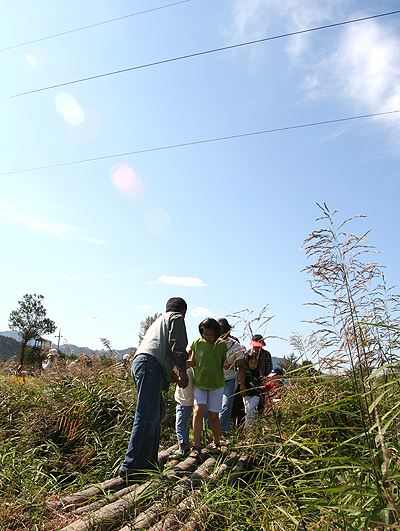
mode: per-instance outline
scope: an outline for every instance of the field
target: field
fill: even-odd
[[[236,485],[225,481],[206,485],[193,494],[195,523],[198,530],[232,531],[263,530],[323,530],[400,529],[399,476],[400,364],[398,354],[399,323],[398,318],[399,300],[385,285],[383,276],[375,263],[360,261],[366,251],[364,240],[344,231],[347,221],[336,232],[332,217],[324,205],[323,216],[329,227],[313,233],[305,243],[305,250],[313,263],[307,268],[311,289],[320,296],[321,317],[315,321],[316,333],[308,338],[292,336],[293,354],[287,364],[287,371],[280,401],[270,402],[252,430],[232,433],[232,449],[251,456],[251,467]],[[59,530],[68,523],[65,516],[47,508],[44,502],[57,494],[75,492],[115,476],[127,445],[135,411],[135,391],[131,380],[112,356],[93,359],[90,365],[78,364],[72,370],[60,365],[54,373],[23,378],[0,372],[0,497],[0,530]],[[175,442],[173,388],[166,395],[168,411],[163,428],[162,448],[166,448]],[[165,491],[158,490],[146,499],[147,506],[162,500],[166,513],[174,510]],[[312,359],[315,363],[302,365],[295,361]]]

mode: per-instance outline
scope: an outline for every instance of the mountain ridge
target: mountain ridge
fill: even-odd
[[[95,350],[88,347],[82,347],[72,344],[68,344],[66,345],[60,345],[59,350],[67,354],[68,354],[71,349],[74,356],[78,356],[79,352],[83,352],[89,355],[93,355],[97,353],[101,355],[109,352],[107,349]],[[21,344],[21,334],[17,331],[11,330],[9,331],[0,332],[0,336],[11,338]],[[120,357],[129,352],[133,347],[129,347],[121,350],[114,350]],[[56,344],[52,342],[52,348],[57,348]],[[33,344],[30,341],[28,344],[29,345]]]
[[[93,355],[98,354],[103,355],[108,353],[109,351],[105,349],[97,350],[90,349],[89,347],[79,347],[75,345],[71,344],[61,345],[60,348],[61,351],[67,354],[72,350],[74,356],[78,356],[80,351],[86,353],[84,354]],[[21,341],[21,334],[17,331],[12,330],[10,331],[0,332],[0,336],[4,336],[16,340],[19,344]],[[114,350],[121,359],[125,354],[127,354],[132,349],[137,347],[129,347],[121,350]],[[273,367],[280,365],[283,360],[284,359],[272,356],[272,361]],[[56,344],[52,343],[52,348],[57,348]],[[1,358],[1,351],[0,353],[0,360]]]

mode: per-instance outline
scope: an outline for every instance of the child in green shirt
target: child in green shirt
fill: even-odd
[[[195,367],[194,392],[194,404],[193,427],[195,446],[190,456],[197,457],[201,454],[201,436],[202,422],[207,408],[214,443],[212,449],[220,449],[220,425],[219,414],[222,408],[222,399],[225,382],[223,369],[226,359],[227,345],[224,340],[219,340],[220,334],[220,324],[214,319],[208,318],[199,323],[199,330],[201,337],[192,342],[189,351],[190,360],[186,363],[188,367]]]

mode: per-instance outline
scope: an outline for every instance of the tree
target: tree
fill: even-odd
[[[139,339],[139,346],[142,341],[148,329],[157,318],[161,316],[161,313],[156,313],[152,316],[149,316],[144,320],[140,322],[140,330],[138,335]]]
[[[298,368],[299,356],[292,352],[289,356],[284,356],[283,360],[280,364],[280,367],[285,370],[284,371],[289,373],[292,371],[296,371]]]
[[[56,326],[54,321],[46,317],[47,311],[43,306],[42,302],[44,298],[44,295],[29,294],[25,294],[19,302],[19,309],[12,311],[9,317],[9,328],[20,332],[22,339],[20,357],[20,366],[23,367],[25,349],[29,341],[33,339],[40,339],[41,335],[46,334],[51,334],[55,332]]]

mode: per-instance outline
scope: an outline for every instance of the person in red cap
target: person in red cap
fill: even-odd
[[[255,334],[257,335],[253,335],[250,345],[252,348],[246,351],[245,359],[249,356],[252,356],[258,360],[258,364],[261,375],[267,377],[272,371],[273,367],[271,355],[268,351],[263,348],[266,344],[263,338],[260,334]]]

